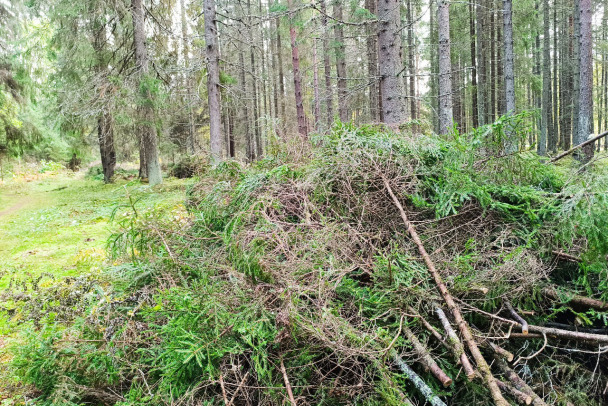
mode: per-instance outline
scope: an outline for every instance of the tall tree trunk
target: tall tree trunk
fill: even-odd
[[[543,7],[543,71],[542,110],[542,116],[541,139],[542,144],[539,153],[546,156],[547,147],[551,152],[556,147],[550,143],[553,138],[552,100],[551,67],[550,44],[550,39],[549,0],[544,0]]]
[[[306,119],[304,111],[303,102],[301,79],[299,54],[297,42],[297,37],[295,25],[293,20],[294,16],[290,13],[289,20],[290,35],[292,54],[292,60],[294,80],[294,88],[296,108],[297,115],[298,129],[299,134],[306,138],[308,135],[308,131],[306,123]],[[290,12],[294,12],[293,5],[293,0],[289,0],[288,5]]]
[[[416,77],[417,75],[415,59],[415,38],[414,33],[415,23],[413,17],[412,4],[412,0],[407,0],[408,40],[408,57],[410,97],[410,120],[417,120],[418,116],[417,109],[416,86]]]
[[[240,50],[239,53],[239,79],[241,87],[241,98],[239,101],[240,104],[238,126],[238,132],[243,138],[245,145],[245,156],[248,161],[252,161],[254,158],[254,145],[253,134],[251,131],[252,126],[251,123],[249,111],[249,102],[246,97],[249,87],[246,72],[244,51]]]
[[[260,103],[258,99],[257,69],[254,51],[254,46],[249,46],[250,66],[251,88],[251,95],[253,103],[252,108],[253,131],[254,139],[253,137],[252,159],[254,160],[260,157],[262,153],[261,130],[259,125],[260,109]],[[255,41],[254,34],[254,30],[252,29],[253,23],[251,8],[251,0],[247,0],[247,14],[248,12],[247,23],[248,27],[247,31],[249,40],[253,42]]]
[[[580,4],[579,0],[574,0],[573,23],[573,35],[572,39],[573,55],[572,59],[573,91],[572,98],[573,102],[572,117],[572,141],[574,145],[579,144],[579,123],[580,89]]]
[[[567,151],[570,147],[571,132],[572,100],[572,87],[571,60],[572,54],[570,36],[570,27],[571,19],[568,10],[564,10],[563,14],[560,38],[560,62],[561,66],[560,83],[560,113],[559,117],[561,122],[560,129],[561,148]]]
[[[344,41],[344,36],[342,23],[343,19],[343,12],[342,1],[338,0],[333,3],[333,12],[335,20],[336,20],[334,29],[335,35],[335,51],[338,93],[338,105],[340,121],[345,122],[350,121],[350,116],[348,104],[348,98],[346,62],[346,49]]]
[[[472,119],[473,127],[476,128],[479,126],[479,114],[478,97],[477,66],[476,55],[477,57],[476,48],[476,43],[477,37],[475,28],[474,3],[470,2],[469,5],[469,25],[471,56],[471,67],[472,65],[471,73],[472,95]]]
[[[592,46],[592,4],[591,0],[580,0],[580,6],[580,83],[579,106],[578,131],[576,145],[586,141],[593,131],[593,97],[592,93],[593,85],[593,69]],[[593,144],[583,147],[583,154],[576,155],[581,161],[586,162],[593,158],[594,150]]]
[[[368,73],[370,82],[369,91],[369,101],[370,117],[371,121],[376,122],[380,120],[379,111],[379,101],[378,78],[378,64],[377,23],[368,23],[366,27],[367,40],[366,38],[367,51]],[[377,0],[365,0],[365,6],[369,13],[375,15],[377,14]]]
[[[207,84],[210,125],[210,149],[211,165],[217,165],[222,159],[221,114],[220,91],[219,60],[219,51],[216,21],[215,0],[204,0],[204,24],[206,47],[206,57],[208,76]]]
[[[557,21],[557,0],[554,0],[553,11],[553,77],[552,97],[553,101],[553,128],[554,130],[552,136],[553,138],[550,144],[554,146],[552,151],[555,152],[559,144],[560,124],[559,116],[558,85],[558,67],[557,62],[559,53],[557,43],[558,36]]]
[[[457,131],[462,133],[464,128],[463,123],[463,106],[461,102],[461,88],[460,84],[461,70],[460,58],[459,57],[456,63],[456,68],[452,72],[452,101],[453,121],[456,126]]]
[[[109,107],[103,102],[102,110],[98,117],[98,138],[100,150],[100,155],[105,183],[110,183],[114,174],[116,162],[116,157],[114,143],[113,122]],[[108,69],[107,62],[104,57],[104,50],[107,40],[105,23],[101,23],[96,20],[94,25],[95,35],[93,41],[93,46],[97,57],[95,69],[100,80],[103,84],[100,93],[103,93],[108,83]],[[103,96],[100,94],[100,101]]]
[[[496,121],[497,91],[497,83],[498,79],[497,77],[496,38],[497,36],[494,0],[490,0],[491,7],[490,14],[490,54],[490,98],[489,121],[492,122]]]
[[[497,106],[498,116],[506,115],[506,101],[504,81],[504,71],[503,52],[504,48],[503,31],[504,24],[503,19],[504,13],[501,6],[501,0],[496,0],[496,6],[497,10],[496,21],[497,41],[496,50],[496,58],[497,72],[496,77],[497,81],[496,85],[497,93]]]
[[[137,107],[139,122],[137,126],[140,145],[140,177],[147,177],[148,181],[151,186],[162,183],[162,176],[158,154],[157,137],[157,133],[155,123],[154,103],[152,94],[150,90],[149,61],[146,45],[146,37],[144,21],[144,13],[142,0],[132,0],[131,5],[135,54],[135,62],[138,73],[138,87],[140,91],[141,100]],[[141,165],[142,157],[144,162],[143,171]]]
[[[322,44],[323,50],[324,75],[325,83],[325,90],[326,114],[327,128],[331,129],[334,120],[333,105],[333,91],[331,81],[331,74],[329,34],[327,11],[325,0],[319,0],[319,2],[321,13],[321,21],[323,28],[323,40]]]
[[[378,11],[379,29],[378,40],[380,67],[380,83],[383,118],[384,122],[391,125],[398,125],[404,121],[404,111],[401,97],[403,92],[401,81],[398,75],[401,70],[401,39],[399,34],[400,18],[400,2],[397,0],[379,0]]]
[[[431,110],[433,129],[434,133],[439,133],[439,125],[438,114],[439,110],[438,83],[438,62],[438,41],[438,32],[436,21],[436,0],[430,0],[429,11],[429,33],[430,55],[430,80]]]
[[[445,134],[449,132],[453,122],[451,63],[449,12],[449,2],[446,0],[439,0],[438,5],[438,15],[437,15],[439,39],[439,130],[441,134]]]
[[[540,91],[535,88],[535,106],[540,115],[537,126],[538,130],[537,143],[537,153],[542,156],[546,155],[546,127],[543,131],[544,115],[544,110],[542,110],[542,85]],[[541,50],[540,29],[537,28],[535,39],[535,75],[539,82],[542,81],[541,74]],[[535,5],[536,16],[539,20],[539,4],[540,0],[536,0]]]
[[[184,66],[185,68],[183,85],[186,90],[186,106],[188,113],[188,125],[186,143],[186,152],[190,154],[195,154],[195,131],[194,116],[192,102],[192,94],[190,80],[190,71],[189,73],[190,61],[188,39],[188,30],[186,14],[186,0],[180,0],[180,20],[182,39],[181,37],[182,45],[182,57],[184,61]]]
[[[279,91],[280,97],[279,97],[281,105],[280,107],[281,113],[281,127],[285,128],[286,122],[286,113],[285,96],[286,98],[285,89],[285,83],[283,67],[282,48],[280,29],[280,19],[278,16],[275,20],[277,52],[278,70]]]
[[[476,44],[476,59],[478,66],[478,79],[477,90],[478,112],[478,124],[483,125],[487,123],[486,116],[486,108],[487,82],[486,65],[484,55],[484,46],[483,33],[485,33],[485,15],[482,1],[479,0],[475,7],[476,19],[476,30],[477,34],[475,38]]]
[[[602,84],[601,88],[603,103],[603,124],[599,123],[602,127],[602,132],[608,130],[608,50],[605,48],[602,57]],[[602,37],[605,44],[608,40],[608,7],[604,5],[604,10],[602,24]],[[604,150],[608,152],[608,141],[604,138]]]
[[[317,55],[317,51],[316,40],[313,44],[313,79],[314,101],[314,127],[317,132],[320,130],[320,102],[319,85],[318,74]]]
[[[512,0],[503,0],[504,43],[504,64],[506,115],[512,115],[516,112],[515,95],[514,66],[513,41],[512,10]],[[518,149],[517,141],[511,128],[507,128],[506,153],[512,153]]]
[[[278,72],[277,59],[278,49],[276,39],[276,35],[270,35],[271,59],[271,67],[272,71],[271,80],[273,92],[274,115],[272,117],[276,119],[280,117],[279,110],[279,95]],[[270,12],[270,2],[269,4],[269,14]],[[276,17],[275,21],[279,19]]]

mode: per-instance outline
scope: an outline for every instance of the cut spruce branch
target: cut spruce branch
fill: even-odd
[[[433,326],[421,315],[417,313],[416,313],[414,309],[410,307],[408,311],[416,315],[416,317],[420,320],[423,325],[435,338],[438,342],[449,348],[449,347],[440,333],[437,329]]]
[[[531,325],[529,325],[529,331],[536,333],[545,334],[549,337],[564,339],[568,339],[576,341],[585,342],[596,344],[608,344],[608,335],[595,334],[564,330],[560,329]],[[478,313],[500,322],[522,328],[521,324],[515,321],[501,317],[491,313],[482,310],[468,304],[464,304],[470,309]]]
[[[603,301],[578,295],[565,292],[561,294],[555,289],[551,288],[546,288],[541,291],[547,297],[568,304],[572,304],[601,311],[608,311],[608,302]]]
[[[575,151],[600,139],[608,135],[608,131],[606,131],[594,137],[587,140],[582,143],[577,145],[566,151],[552,158],[547,162],[549,163],[553,163],[569,155]]]
[[[512,318],[517,321],[522,325],[522,334],[528,334],[529,330],[528,323],[516,312],[511,304],[508,300],[505,300],[504,303]]]
[[[491,342],[488,342],[488,347],[497,355],[498,355],[509,362],[512,362],[514,358],[514,354],[507,350]]]
[[[426,250],[417,232],[412,224],[409,220],[405,211],[399,200],[394,193],[386,176],[380,170],[379,173],[386,189],[399,212],[408,233],[414,242],[420,254],[423,258],[429,272],[434,280],[436,285],[453,317],[456,322],[464,340],[466,343],[484,379],[494,401],[497,406],[507,406],[510,404],[504,399],[488,364],[481,353],[478,347],[471,331],[443,280]]]
[[[517,400],[518,403],[526,405],[530,405],[532,402],[532,396],[529,395],[517,389],[510,385],[499,380],[496,381],[498,385],[503,392],[508,393]]]
[[[497,356],[495,356],[495,364],[504,376],[510,381],[514,388],[528,395],[532,398],[532,404],[535,406],[547,406],[547,404],[529,387],[525,381],[518,376],[516,372],[511,369],[504,360]]]
[[[391,349],[391,355],[395,363],[398,367],[410,380],[414,385],[421,393],[425,398],[430,405],[434,406],[447,406],[433,391],[420,377],[415,371],[413,371],[397,353],[397,352]]]
[[[449,344],[450,344],[455,354],[458,361],[462,366],[468,379],[471,380],[475,377],[476,373],[467,356],[464,350],[464,347],[452,326],[451,325],[447,317],[441,308],[437,306],[435,310],[442,325],[447,335]]]
[[[404,327],[403,331],[406,336],[411,343],[414,349],[425,369],[430,370],[433,375],[439,380],[444,387],[448,387],[452,384],[453,380],[440,368],[432,357],[429,352],[425,347],[408,327]]]

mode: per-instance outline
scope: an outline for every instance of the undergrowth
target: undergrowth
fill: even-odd
[[[508,299],[535,324],[576,318],[591,327],[606,328],[606,313],[572,309],[565,303],[553,303],[541,297],[542,287],[553,285],[608,300],[606,257],[608,253],[607,176],[592,168],[574,175],[568,167],[549,165],[531,152],[502,156],[503,120],[470,133],[412,138],[378,128],[338,124],[331,133],[314,138],[311,158],[295,164],[272,155],[247,167],[230,160],[209,171],[188,193],[189,217],[180,219],[159,211],[139,213],[135,199],[130,202],[130,214],[117,219],[119,230],[111,237],[109,250],[118,265],[109,268],[104,276],[111,284],[79,284],[78,306],[58,293],[54,315],[29,328],[14,346],[12,366],[15,379],[31,386],[37,404],[195,405],[244,404],[272,405],[285,403],[287,381],[299,405],[396,405],[424,401],[409,380],[394,367],[388,354],[395,350],[405,358],[438,395],[455,405],[489,405],[490,397],[479,381],[467,382],[450,353],[434,341],[420,323],[420,316],[433,317],[433,303],[442,302],[384,187],[381,176],[388,178],[454,295],[472,306],[497,312]],[[577,345],[570,351],[550,345],[537,356],[521,361],[516,370],[551,404],[601,404],[606,381],[606,356],[597,353],[592,363]],[[400,333],[404,326],[410,327],[427,346],[442,368],[456,383],[444,389],[417,362],[410,342]],[[480,336],[499,336],[507,332],[472,313],[466,315]],[[500,344],[521,356],[531,355],[543,346],[540,341],[505,341]],[[580,264],[566,263],[553,255],[557,249],[581,258]],[[80,314],[70,311],[74,306],[85,309]]]

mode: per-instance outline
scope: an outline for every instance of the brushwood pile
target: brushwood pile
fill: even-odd
[[[37,405],[489,405],[493,404],[608,405],[608,171],[599,164],[582,169],[566,160],[553,166],[531,152],[503,155],[500,125],[487,126],[467,135],[409,137],[379,127],[338,124],[330,134],[317,137],[295,157],[286,147],[249,166],[229,160],[201,176],[188,192],[186,217],[157,211],[138,212],[136,202],[130,215],[122,217],[108,247],[115,261],[102,275],[76,277],[40,291],[19,309],[21,319],[30,323],[12,349],[11,374]]]

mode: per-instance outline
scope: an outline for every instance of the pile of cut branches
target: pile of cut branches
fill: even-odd
[[[222,163],[189,192],[190,221],[179,228],[171,218],[135,212],[112,241],[123,262],[111,269],[112,288],[95,287],[87,297],[87,314],[63,324],[48,321],[41,331],[31,330],[14,356],[15,374],[38,390],[40,404],[97,402],[107,404],[329,405],[446,404],[462,405],[553,404],[597,405],[608,401],[608,311],[606,283],[607,220],[595,216],[606,208],[606,174],[590,170],[574,179],[567,168],[547,165],[528,152],[504,157],[491,141],[501,137],[491,125],[466,136],[408,138],[376,128],[339,125],[330,135],[315,139],[314,156],[308,163],[295,165],[270,157],[246,169],[234,162]]]

